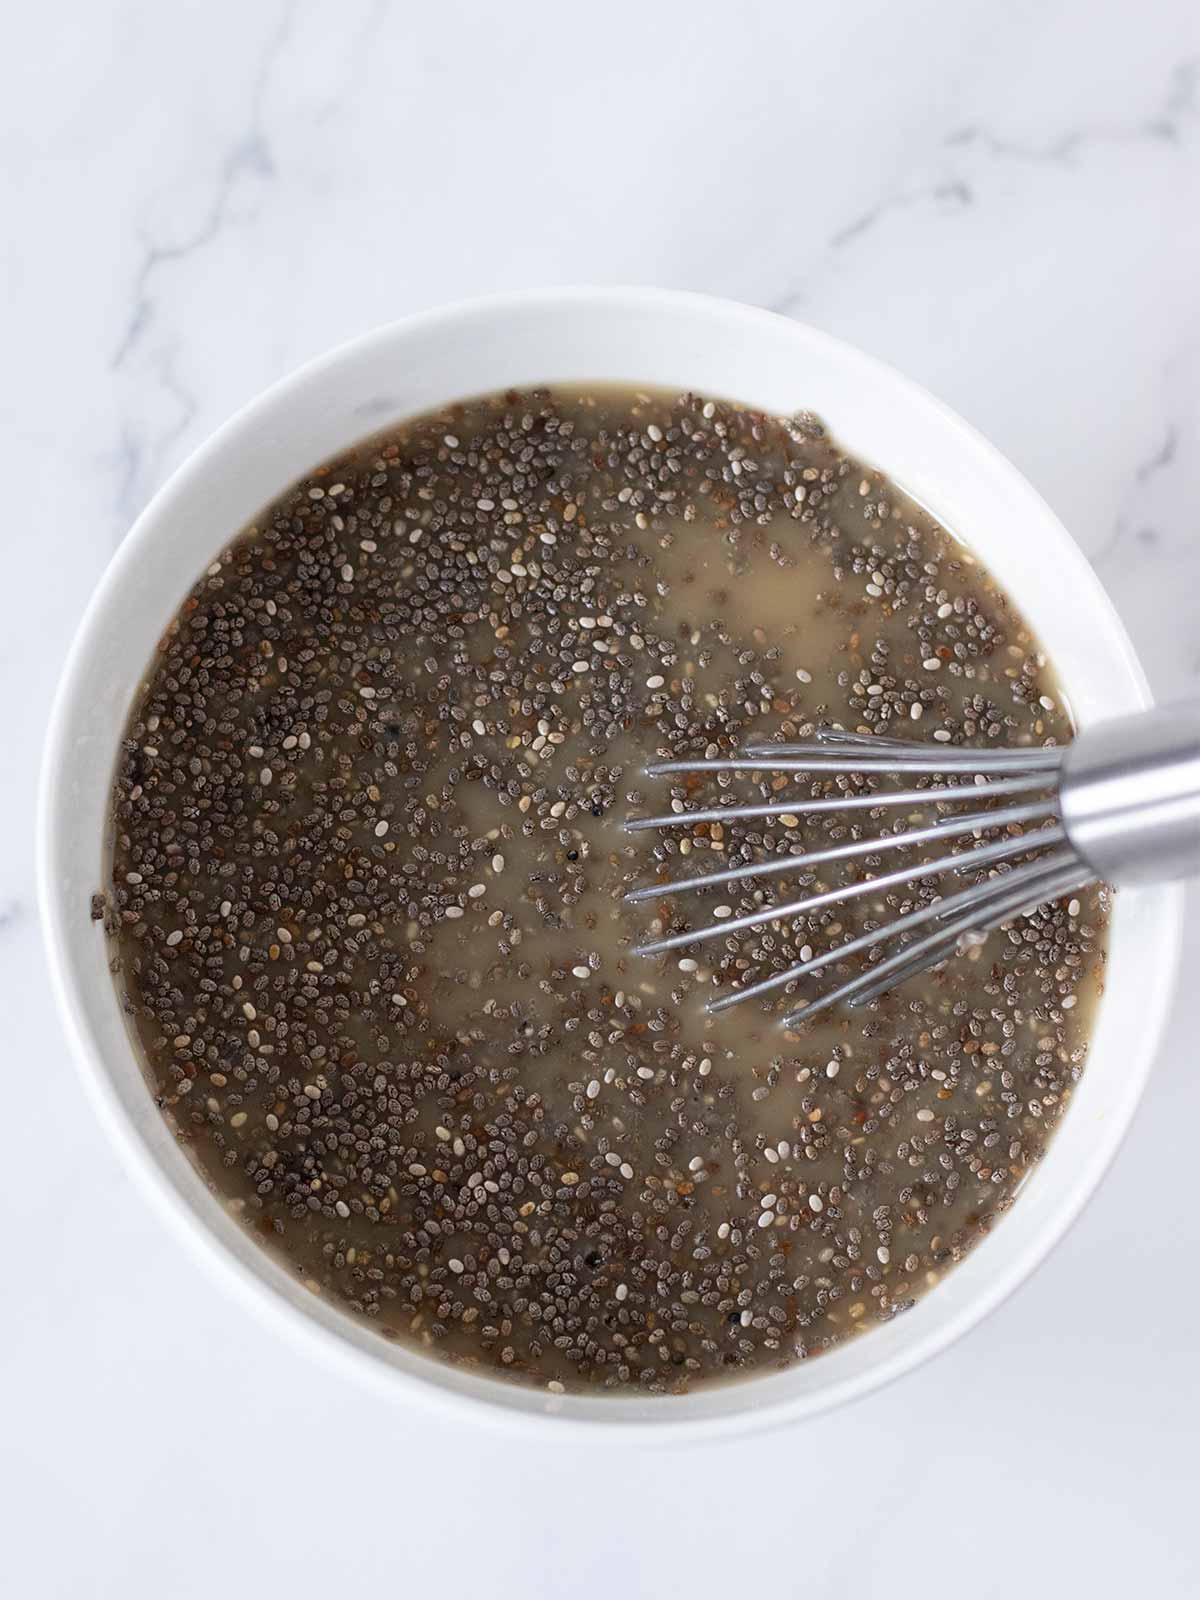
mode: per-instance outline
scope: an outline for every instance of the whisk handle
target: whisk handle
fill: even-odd
[[[1061,816],[1070,844],[1097,876],[1118,885],[1168,881],[1200,874],[1200,699],[1109,720],[1083,731],[1064,755],[1060,795]]]

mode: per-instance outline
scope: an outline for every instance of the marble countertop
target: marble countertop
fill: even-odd
[[[157,485],[229,412],[298,363],[370,325],[443,300],[513,285],[643,281],[702,289],[774,307],[851,339],[928,385],[996,441],[1047,497],[1090,555],[1125,619],[1160,696],[1200,689],[1200,14],[1192,0],[910,0],[854,6],[694,0],[586,7],[314,0],[302,4],[67,0],[12,15],[1,141],[5,539],[16,574],[4,587],[0,680],[6,711],[0,820],[0,983],[5,1013],[4,1315],[0,1325],[0,1582],[19,1600],[433,1592],[506,1596],[803,1593],[816,1600],[1053,1594],[1189,1596],[1200,1586],[1196,1459],[1200,1236],[1195,1177],[1200,899],[1192,897],[1184,981],[1159,1067],[1129,1140],[1086,1215],[1031,1283],[949,1354],[863,1403],[789,1432],[692,1451],[555,1448],[407,1413],[272,1338],[241,1306],[223,1298],[133,1187],[83,1099],[48,992],[33,897],[34,772],[57,669],[87,597],[131,520]]]

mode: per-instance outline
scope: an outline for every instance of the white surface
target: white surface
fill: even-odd
[[[111,799],[113,751],[164,624],[223,542],[213,531],[241,528],[312,463],[331,459],[362,435],[364,406],[380,428],[467,395],[541,382],[620,381],[634,371],[647,383],[734,396],[772,413],[791,413],[820,393],[823,418],[841,443],[895,470],[900,484],[951,526],[1021,606],[1055,662],[1081,726],[1140,709],[1149,694],[1119,621],[1088,563],[1047,505],[990,444],[928,393],[886,366],[811,326],[734,302],[667,289],[567,288],[487,296],[388,324],[312,361],[237,413],[169,479],[128,534],[92,598],[69,658],[47,736],[39,820],[39,896],[55,989],[99,1110],[158,1210],[180,1225],[184,1243],[204,1248],[227,1290],[239,1289],[283,1341],[303,1333],[345,1372],[379,1383],[386,1405],[434,1400],[473,1429],[502,1417],[552,1431],[551,1447],[566,1448],[566,1429],[579,1427],[578,1448],[591,1448],[588,1427],[621,1425],[620,1446],[631,1451],[637,1427],[658,1447],[673,1428],[680,1444],[798,1421],[901,1375],[958,1338],[1023,1282],[1079,1213],[1123,1138],[1155,1062],[1178,964],[1182,893],[1172,885],[1119,895],[1112,921],[1106,989],[1083,1081],[1072,1096],[1072,1112],[1011,1215],[940,1288],[900,1319],[825,1356],[748,1384],[712,1387],[669,1402],[643,1396],[555,1395],[495,1382],[391,1344],[305,1289],[263,1251],[209,1194],[151,1102],[108,971],[110,952],[88,911]]]
[[[434,1427],[279,1346],[184,1255],[124,1176],[81,1096],[49,1000],[32,908],[32,773],[58,660],[108,554],[152,488],[222,417],[273,378],[348,334],[418,306],[490,288],[579,279],[675,283],[777,305],[872,349],[942,394],[1026,470],[1095,559],[1161,695],[1200,685],[1200,18],[1193,4],[1047,0],[1042,4],[451,6],[84,5],[23,10],[10,26],[0,170],[5,188],[3,476],[9,558],[41,567],[51,581],[6,607],[0,654],[6,709],[0,959],[6,1019],[5,1312],[1,1333],[0,1517],[6,1585],[17,1596],[247,1596],[271,1586],[357,1595],[376,1585],[509,1595],[800,1592],[823,1598],[1047,1594],[1063,1582],[1095,1596],[1194,1594],[1200,1575],[1195,1511],[1200,1230],[1186,1129],[1199,1112],[1196,900],[1177,1016],[1134,1131],[1086,1216],[1032,1283],[955,1350],[866,1403],[779,1435],[699,1452],[537,1449],[451,1424]]]

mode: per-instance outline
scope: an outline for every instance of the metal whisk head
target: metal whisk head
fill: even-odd
[[[889,851],[916,851],[972,835],[983,841],[962,849],[911,858],[903,867],[653,940],[637,948],[646,956],[797,918],[839,903],[954,874],[974,880],[890,922],[708,1003],[715,1012],[896,943],[900,948],[782,1017],[785,1025],[812,1018],[841,1002],[861,1006],[1024,911],[1100,879],[1116,884],[1144,884],[1200,875],[1200,699],[1100,722],[1065,746],[975,750],[829,730],[807,743],[753,743],[731,758],[659,761],[646,768],[648,775],[744,773],[937,778],[931,786],[686,810],[626,820],[627,830],[690,828],[699,823],[882,810],[894,806],[927,810],[930,821],[904,831],[758,861],[673,882],[664,880],[631,892],[628,901],[659,900],[719,885],[853,862]]]

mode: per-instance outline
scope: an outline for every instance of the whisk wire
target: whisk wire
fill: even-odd
[[[791,919],[840,901],[886,890],[953,870],[969,870],[991,864],[1020,851],[1037,848],[1038,841],[1051,842],[1041,835],[1022,835],[1017,838],[1009,837],[962,852],[958,852],[800,898],[784,904],[767,906],[758,911],[706,925],[699,929],[683,931],[636,946],[634,953],[647,956],[773,922]]]
[[[744,757],[775,760],[777,770],[897,773],[918,771],[940,773],[963,769],[976,773],[1027,771],[1055,773],[1062,764],[1064,746],[1038,746],[983,749],[881,739],[874,736],[841,735],[837,737],[791,743],[754,741],[745,746],[743,754],[726,759],[734,769]],[[888,754],[859,757],[858,751],[885,749]]]
[[[904,978],[938,963],[959,949],[964,935],[987,932],[1032,905],[1093,880],[1095,874],[1076,852],[1059,803],[1065,748],[1051,745],[986,749],[956,747],[830,729],[798,742],[755,740],[735,754],[652,761],[645,772],[656,776],[785,774],[843,779],[933,775],[933,785],[774,799],[742,805],[725,803],[690,809],[680,804],[668,814],[627,818],[628,832],[787,818],[789,828],[803,819],[857,811],[885,817],[889,808],[908,807],[914,826],[702,873],[689,878],[643,885],[626,895],[627,902],[640,903],[871,858],[889,851],[912,850],[973,834],[983,842],[829,888],[819,886],[796,898],[651,939],[635,948],[646,957],[795,920],[833,905],[953,874],[975,880],[779,972],[716,997],[705,1008],[711,1013],[791,987],[800,979],[899,941],[899,948],[806,1004],[791,1007],[782,1020],[789,1025],[814,1018],[838,1004],[865,1005]]]
[[[874,838],[741,864],[674,883],[660,881],[629,894],[632,901],[660,900],[703,888],[866,857],[972,833],[987,842],[882,874],[652,940],[639,949],[648,955],[790,920],[852,899],[948,874],[977,873],[975,881],[945,896],[932,895],[890,923],[876,923],[839,946],[712,999],[710,1012],[770,993],[899,938],[900,948],[782,1019],[789,1024],[811,1019],[841,1002],[863,1006],[908,976],[937,964],[959,948],[964,936],[985,933],[1038,904],[1096,882],[1151,884],[1200,875],[1200,699],[1134,712],[1085,729],[1070,745],[981,748],[922,742],[828,728],[800,742],[755,740],[734,755],[657,761],[647,769],[650,775],[788,773],[818,777],[816,798],[688,810],[680,800],[670,815],[627,819],[630,831],[783,816],[812,817],[864,810],[883,817],[889,805],[926,809],[928,821]],[[903,778],[933,774],[932,786],[875,790],[850,781],[873,775]],[[994,798],[1025,792],[1035,798],[997,809]],[[820,782],[823,773],[841,780],[837,785]],[[957,810],[967,800],[978,809]]]
[[[781,1020],[786,1027],[809,1020],[843,1002],[854,1006],[865,1005],[906,978],[953,954],[963,933],[990,931],[1032,906],[1083,886],[1092,877],[1069,850],[1052,863],[1042,864],[1042,871],[1017,871],[1010,875],[1016,881],[989,902],[978,900],[930,934],[911,943],[856,978],[787,1013]]]
[[[706,1009],[710,1014],[717,1014],[743,1001],[765,995],[809,975],[818,973],[848,958],[960,911],[969,906],[986,908],[990,900],[1008,892],[1017,873],[1025,869],[1019,865],[1011,871],[995,877],[984,888],[974,885],[904,914],[889,924],[873,929],[838,946],[820,953],[777,974],[707,1002]],[[1062,827],[1055,826],[1038,835],[1039,840],[1047,845],[1060,844],[1064,838]],[[1056,867],[1070,859],[1066,854],[1038,858],[1027,866],[1042,868],[1053,863]],[[940,932],[941,937],[947,938],[944,927]],[[955,943],[958,936],[952,936],[950,942]]]
[[[626,819],[623,825],[626,832],[646,831],[675,826],[691,826],[701,822],[725,822],[786,815],[807,816],[900,805],[923,806],[970,801],[1046,788],[1045,778],[1038,774],[1029,774],[978,785],[969,785],[921,790],[907,790],[833,797],[813,800],[793,799],[739,806],[727,805]],[[664,763],[650,766],[645,769],[651,777],[680,768]],[[768,764],[766,770],[776,770],[774,764]],[[691,765],[686,770],[697,770]]]
[[[966,817],[950,817],[924,827],[895,834],[886,834],[827,849],[774,858],[662,884],[647,885],[626,894],[625,898],[630,904],[659,899],[708,887],[738,882],[753,877],[773,875],[788,871],[802,871],[816,865],[868,856],[891,849],[904,848],[992,828],[1032,822],[1051,816],[1054,810],[1052,802],[1041,802]],[[987,792],[995,793],[999,784]]]

